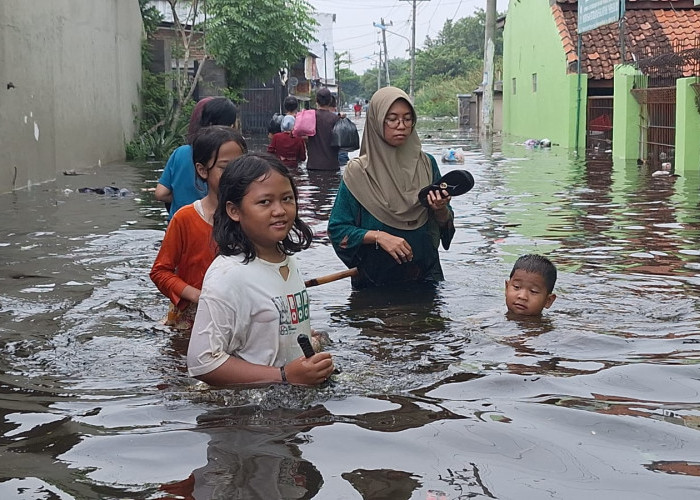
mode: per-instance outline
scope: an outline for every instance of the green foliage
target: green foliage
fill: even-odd
[[[398,58],[389,60],[389,69],[391,82],[392,86],[400,88],[408,94],[410,87],[410,61]]]
[[[160,126],[154,129],[142,131],[137,138],[130,142],[126,146],[126,160],[164,160],[168,158],[175,149],[184,143],[190,119],[182,117],[189,117],[194,106],[194,102],[190,102],[181,114],[174,128],[170,129],[165,126]],[[165,112],[165,123],[171,123],[173,120],[173,115],[175,111],[172,99]]]
[[[208,50],[218,63],[226,68],[229,87],[242,88],[250,77],[264,80],[273,76],[280,68],[297,61],[308,53],[307,45],[313,40],[313,30],[316,22],[312,16],[313,9],[309,3],[304,0],[208,0],[206,4],[208,15],[207,34],[207,44]]]
[[[144,28],[147,37],[142,44],[142,83],[140,88],[141,106],[141,113],[136,119],[138,137],[125,145],[126,156],[127,160],[142,159],[166,159],[175,148],[183,142],[182,121],[176,125],[173,130],[169,130],[164,124],[163,117],[172,117],[173,109],[173,93],[166,87],[166,74],[153,74],[148,68],[150,61],[148,46],[150,40],[162,19],[160,13],[153,7],[148,5],[148,0],[139,0]],[[185,130],[187,125],[186,120],[184,124]]]
[[[337,73],[337,78],[340,84],[341,93],[340,97],[342,102],[350,102],[354,103],[356,98],[360,98],[364,99],[365,93],[364,88],[361,84],[361,77],[351,70],[347,68],[341,68]]]
[[[483,65],[486,12],[482,9],[477,9],[474,15],[460,19],[455,22],[447,20],[435,40],[427,37],[424,50],[417,51],[415,73],[417,81],[423,82],[434,75],[441,75],[449,77],[465,76],[477,69],[483,71]],[[494,39],[496,60],[502,58],[502,30],[496,30]]]
[[[457,116],[458,112],[457,94],[469,93],[478,86],[480,80],[482,75],[481,71],[475,71],[471,75],[451,78],[438,75],[433,76],[415,93],[415,107],[419,116],[425,116],[442,117],[446,116],[453,117]]]

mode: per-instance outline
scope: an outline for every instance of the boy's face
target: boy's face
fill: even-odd
[[[506,305],[509,312],[520,315],[533,316],[540,315],[544,308],[549,308],[556,298],[556,294],[548,294],[546,284],[544,279],[540,274],[527,272],[522,270],[516,270],[510,279],[505,281],[505,287]]]

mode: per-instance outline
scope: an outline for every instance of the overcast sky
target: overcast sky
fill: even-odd
[[[335,52],[348,52],[352,61],[350,68],[359,74],[377,64],[379,49],[378,43],[381,39],[381,30],[373,26],[373,22],[379,24],[382,18],[387,26],[387,49],[390,58],[400,57],[409,58],[412,20],[412,0],[307,0],[318,12],[336,14],[336,22],[333,29]],[[425,0],[416,2],[416,50],[420,49],[427,36],[436,37],[447,19],[458,19],[473,15],[476,8],[486,9],[486,0]],[[499,12],[505,12],[509,0],[497,0],[497,8]],[[394,26],[388,26],[391,21]]]

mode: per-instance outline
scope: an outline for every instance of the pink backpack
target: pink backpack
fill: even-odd
[[[316,113],[314,109],[305,109],[298,112],[295,118],[293,133],[294,137],[308,137],[316,135]]]

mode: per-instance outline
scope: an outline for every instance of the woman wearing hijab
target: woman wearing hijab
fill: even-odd
[[[440,241],[445,249],[449,248],[454,232],[453,213],[449,204],[450,198],[447,191],[430,191],[427,195],[427,207],[420,203],[418,195],[422,188],[434,183],[441,175],[435,159],[421,150],[421,143],[415,130],[416,113],[406,93],[396,87],[384,87],[373,95],[367,112],[360,156],[350,161],[345,168],[328,225],[328,232],[336,254],[349,268],[358,267],[360,274],[352,279],[355,288],[401,282],[414,281],[434,282],[444,279],[438,255]]]

